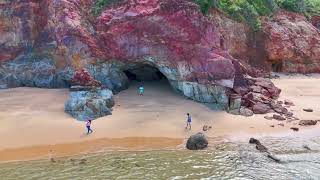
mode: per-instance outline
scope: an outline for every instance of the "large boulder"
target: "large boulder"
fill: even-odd
[[[111,91],[107,89],[94,89],[90,91],[78,91],[70,92],[70,96],[68,100],[65,105],[65,111],[78,120],[82,121],[90,119],[94,119],[108,115],[111,115],[112,107],[114,106],[114,102],[113,95]]]
[[[196,134],[189,137],[188,142],[187,140],[186,148],[190,150],[198,150],[206,148],[208,145],[208,141],[206,137],[203,133],[200,132]]]

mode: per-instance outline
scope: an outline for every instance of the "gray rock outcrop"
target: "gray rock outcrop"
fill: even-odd
[[[65,111],[78,120],[82,121],[90,119],[94,119],[108,115],[111,115],[112,107],[114,106],[114,102],[113,95],[111,91],[107,89],[93,89],[95,90],[87,91],[80,91],[70,92],[70,96],[68,100],[65,105]]]

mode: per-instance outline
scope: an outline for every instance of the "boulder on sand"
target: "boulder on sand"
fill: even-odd
[[[305,126],[316,125],[318,121],[316,120],[301,120],[299,123],[300,126]]]
[[[206,137],[203,133],[200,132],[196,134],[189,137],[188,142],[187,140],[186,148],[190,150],[198,150],[206,148],[208,145],[208,141]]]
[[[83,121],[89,119],[94,119],[108,115],[111,115],[112,107],[114,106],[114,102],[113,95],[111,91],[107,89],[94,89],[96,90],[88,91],[79,91],[71,92],[68,100],[65,105],[65,112],[69,113],[71,115],[78,120]]]
[[[307,108],[303,109],[305,112],[313,112],[313,109]]]
[[[280,115],[275,114],[274,113],[273,118],[279,121],[283,121],[287,119],[285,118]]]

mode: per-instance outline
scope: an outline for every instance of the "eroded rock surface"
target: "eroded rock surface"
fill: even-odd
[[[78,91],[70,92],[70,95],[68,100],[65,105],[65,112],[66,112],[71,115],[78,120],[83,121],[90,119],[90,120],[97,119],[97,118],[112,114],[112,109],[111,109],[114,105],[114,101],[112,92],[110,90],[104,89],[93,89],[90,91]]]
[[[271,111],[286,111],[282,108],[274,108],[271,101],[277,98],[280,92],[271,82],[258,78],[247,78],[246,73],[255,76],[271,71],[271,64],[281,71],[290,72],[320,72],[319,59],[320,55],[319,30],[303,17],[293,13],[280,12],[272,18],[264,18],[263,23],[263,32],[253,32],[246,25],[233,21],[220,12],[212,11],[208,16],[204,16],[200,11],[198,6],[189,1],[181,0],[148,0],[142,1],[128,0],[118,5],[106,7],[100,15],[94,17],[91,11],[93,0],[45,0],[39,1],[29,0],[0,1],[0,88],[24,86],[54,88],[67,87],[71,85],[72,75],[77,71],[84,68],[92,75],[93,79],[114,92],[118,92],[128,87],[129,79],[125,71],[135,72],[138,77],[142,74],[134,70],[146,66],[160,71],[178,93],[197,101],[207,103],[217,103],[224,107],[229,106],[230,95],[235,93],[242,97],[241,104],[248,111],[233,110],[238,114],[264,113]],[[239,100],[232,105],[238,106]],[[143,73],[141,80],[146,80]],[[154,76],[152,69],[150,76]]]

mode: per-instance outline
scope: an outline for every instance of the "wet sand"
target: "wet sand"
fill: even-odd
[[[134,84],[128,89],[114,96],[116,103],[113,111],[113,115],[101,118],[94,121],[92,126],[94,133],[90,135],[85,135],[85,124],[75,120],[64,112],[64,103],[67,99],[69,91],[65,89],[53,89],[19,88],[4,90],[0,90],[0,161],[23,160],[68,155],[105,150],[126,149],[133,150],[175,148],[183,147],[183,141],[192,134],[202,131],[203,125],[213,126],[211,130],[205,133],[210,137],[219,137],[226,140],[246,140],[250,136],[301,135],[305,129],[313,129],[311,134],[318,133],[319,125],[308,128],[300,127],[300,132],[294,132],[289,128],[295,126],[297,122],[285,123],[284,127],[276,125],[282,122],[264,119],[264,115],[255,115],[251,117],[244,117],[229,114],[223,111],[216,111],[203,104],[195,102],[177,94],[166,83],[150,82],[145,85],[146,92],[144,97],[137,96],[136,89],[138,85]],[[320,75],[314,75],[310,77],[301,75],[287,76],[282,75],[280,79],[274,79],[275,84],[283,90],[280,99],[291,99],[296,105],[291,108],[296,116],[301,119],[319,119],[320,115],[319,103],[320,99]],[[193,116],[192,131],[184,130],[187,111]],[[302,108],[311,108],[315,111],[311,113],[304,112]],[[274,129],[269,125],[275,125]]]

